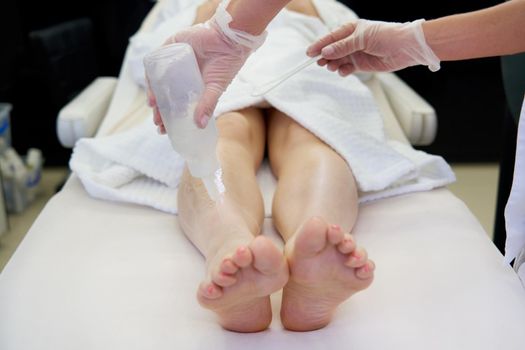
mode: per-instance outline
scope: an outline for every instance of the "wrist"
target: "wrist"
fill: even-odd
[[[415,39],[419,46],[416,57],[415,57],[419,64],[425,65],[433,72],[434,72],[440,69],[440,59],[434,50],[430,43],[428,39],[428,23],[432,21],[427,21],[423,19],[421,19],[408,23],[413,27],[412,31]]]
[[[435,20],[431,20],[427,21],[424,21],[421,26],[424,37],[427,44],[436,54],[439,57],[440,48],[442,40],[440,39],[439,28],[439,24],[437,27]]]
[[[232,27],[233,18],[229,11],[228,12],[230,0],[224,0],[219,5],[216,12],[211,21],[215,24],[217,30],[230,41],[235,44],[239,44],[248,48],[254,50],[261,46],[265,39],[267,33],[264,31],[257,35]]]

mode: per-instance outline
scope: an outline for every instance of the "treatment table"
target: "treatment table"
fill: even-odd
[[[429,349],[525,350],[525,290],[511,267],[503,264],[503,258],[466,205],[445,188],[393,197],[361,205],[359,218],[353,232],[359,244],[365,247],[377,266],[375,280],[371,287],[355,295],[339,308],[331,324],[317,331],[300,333],[284,330],[279,319],[280,292],[271,296],[275,316],[269,330],[253,334],[240,334],[223,330],[211,312],[200,307],[196,299],[196,290],[205,273],[204,259],[182,233],[176,217],[147,207],[99,200],[89,196],[76,175],[71,175],[62,190],[50,200],[33,225],[0,276],[0,350],[106,349],[111,350],[153,349],[157,350],[190,349],[351,349],[356,350],[393,349],[414,350]],[[58,121],[59,138],[70,147],[80,137],[111,134],[127,128],[150,115],[143,92],[132,81],[125,64],[118,79],[100,78],[65,109]],[[384,115],[386,128],[390,137],[417,145],[432,142],[436,129],[436,117],[432,108],[393,74],[375,74],[367,78],[367,84],[373,91]],[[258,175],[268,211],[275,182],[266,164]],[[262,232],[282,245],[267,215]],[[157,4],[149,18],[159,11]]]

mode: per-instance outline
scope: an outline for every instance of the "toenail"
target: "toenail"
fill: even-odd
[[[331,228],[337,231],[338,231],[342,228],[338,225],[336,224],[332,224],[334,225],[331,225]]]

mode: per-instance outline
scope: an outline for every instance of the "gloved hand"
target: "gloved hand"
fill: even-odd
[[[267,32],[257,36],[230,28],[228,24],[233,20],[226,10],[227,2],[222,2],[217,8],[215,15],[205,23],[196,25],[178,33],[166,41],[164,45],[180,42],[188,43],[192,46],[205,84],[205,89],[195,109],[194,120],[199,127],[204,128],[212,116],[219,98],[244,64],[249,55],[263,43]],[[159,111],[156,107],[155,99],[151,89],[148,89],[148,104],[154,108],[154,122],[159,128],[159,132],[166,133]]]
[[[440,69],[440,61],[426,42],[422,27],[423,19],[405,23],[394,23],[374,21],[360,19],[344,25],[311,45],[307,50],[307,54],[312,57],[321,54],[322,58],[318,60],[318,64],[322,66],[326,65],[330,71],[338,71],[341,76],[346,76],[356,71],[393,71],[416,65],[427,65],[432,72]]]

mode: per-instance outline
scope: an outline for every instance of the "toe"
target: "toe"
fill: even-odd
[[[365,265],[355,270],[355,275],[360,279],[364,279],[362,280],[368,279],[372,277],[375,269],[375,264],[372,260],[368,260],[365,264]]]
[[[216,299],[222,296],[222,291],[221,287],[218,286],[212,282],[202,282],[199,288],[199,296],[200,296],[206,299]]]
[[[328,224],[321,218],[317,217],[313,217],[305,223],[295,237],[294,246],[295,254],[302,257],[310,257],[314,256],[325,248],[327,240],[327,234]]]
[[[251,251],[253,256],[253,265],[255,269],[264,274],[272,274],[278,272],[285,262],[284,256],[280,250],[275,246],[273,242],[266,237],[258,236],[253,241],[250,246]]]
[[[367,251],[362,248],[358,247],[351,253],[349,258],[346,262],[346,266],[354,268],[362,267],[367,261]]]
[[[220,271],[226,274],[230,274],[229,275],[236,273],[238,270],[238,266],[230,259],[232,258],[225,258],[222,262],[220,267]]]
[[[348,254],[354,251],[356,248],[355,240],[353,238],[350,234],[344,234],[342,241],[337,245],[337,248],[340,253],[344,254]]]
[[[329,226],[327,235],[328,239],[329,242],[334,245],[338,245],[343,239],[343,234],[342,230],[340,226],[335,224]]]
[[[239,268],[243,268],[248,266],[252,263],[253,259],[252,253],[251,252],[249,248],[245,246],[240,246],[235,252],[232,258],[232,260]]]
[[[212,277],[212,281],[216,284],[221,287],[227,287],[232,285],[237,281],[236,277],[222,272],[219,272]]]

